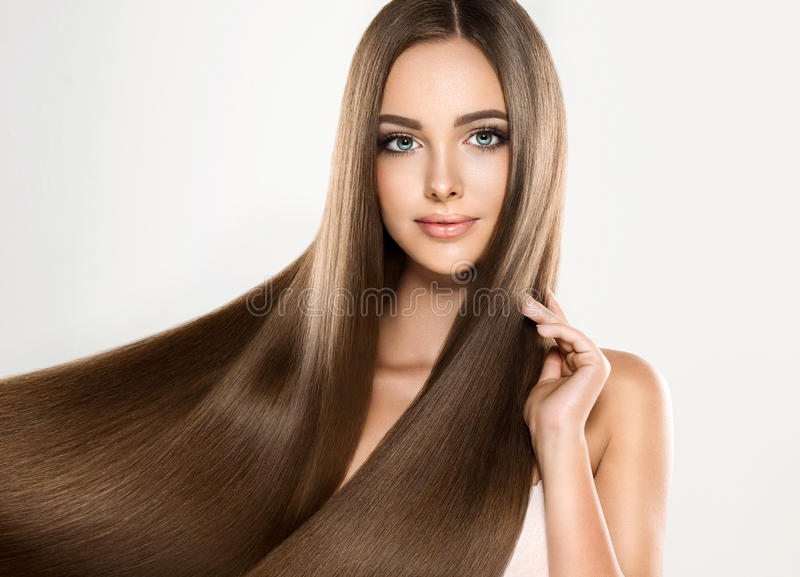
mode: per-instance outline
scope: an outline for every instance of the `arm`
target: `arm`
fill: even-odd
[[[583,432],[540,433],[534,447],[541,464],[544,490],[550,577],[661,577],[668,491],[672,464],[672,428],[671,401],[665,378],[651,365],[633,354],[624,354],[614,367],[605,388],[609,396],[611,436],[594,478]]]

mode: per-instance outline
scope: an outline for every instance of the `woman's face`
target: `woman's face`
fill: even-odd
[[[377,163],[377,193],[383,223],[389,233],[414,264],[438,275],[451,275],[478,261],[482,255],[497,221],[506,188],[509,160],[507,111],[501,86],[491,65],[479,48],[464,40],[451,40],[444,43],[425,43],[412,46],[398,57],[389,72],[380,109]],[[439,219],[437,213],[445,216],[460,215],[472,220],[457,226],[421,225],[419,219]]]

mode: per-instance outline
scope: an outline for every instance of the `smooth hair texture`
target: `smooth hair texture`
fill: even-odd
[[[542,339],[518,307],[525,292],[541,297],[556,286],[561,237],[567,126],[561,90],[547,46],[525,10],[513,0],[395,0],[385,5],[366,29],[352,60],[342,102],[328,194],[321,226],[309,247],[282,271],[218,309],[173,328],[120,347],[0,381],[0,576],[31,576],[241,576],[442,576],[499,577],[509,560],[527,509],[535,457],[522,409],[553,339]],[[382,226],[376,197],[375,162],[378,119],[383,88],[392,64],[402,51],[418,42],[438,42],[455,37],[470,40],[483,51],[499,76],[509,115],[511,156],[508,186],[498,223],[466,289],[464,302],[422,390],[354,476],[337,492],[360,437],[372,392],[380,307],[398,279],[405,256]],[[330,305],[334,295],[356,295],[356,306],[342,310]]]

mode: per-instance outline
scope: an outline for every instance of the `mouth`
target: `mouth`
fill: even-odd
[[[456,224],[474,220],[477,218],[466,215],[451,213],[452,214],[438,213],[434,213],[414,220],[418,222],[438,224]]]
[[[449,239],[457,237],[468,231],[478,219],[476,218],[463,215],[428,215],[430,216],[415,220],[424,233],[434,238],[441,239]]]

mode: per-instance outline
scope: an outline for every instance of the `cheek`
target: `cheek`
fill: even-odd
[[[479,191],[482,205],[488,213],[496,216],[499,212],[504,198],[508,179],[509,157],[507,148],[493,153],[485,153],[489,157],[479,162],[474,163],[469,173],[468,189]]]
[[[407,216],[413,208],[413,192],[415,188],[415,176],[412,170],[407,169],[401,170],[392,163],[391,159],[379,159],[376,165],[376,178],[378,202],[385,222],[390,222],[394,220],[399,220]]]

